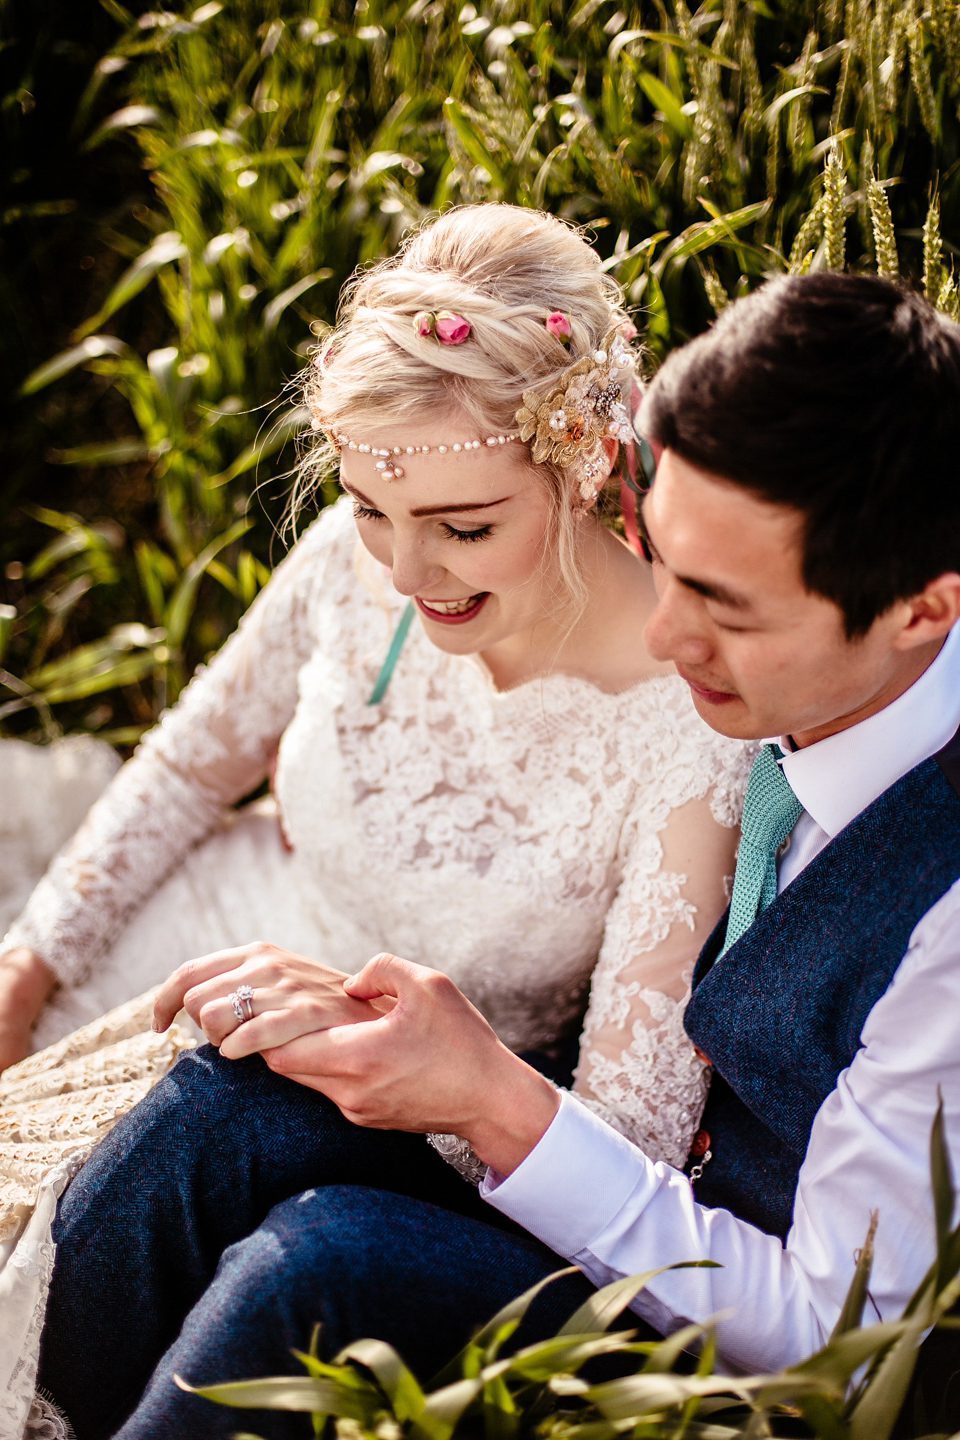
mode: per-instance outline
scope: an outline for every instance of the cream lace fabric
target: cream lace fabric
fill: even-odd
[[[161,1036],[148,1030],[152,1009],[152,993],[118,1009],[53,1046],[7,1069],[0,1078],[0,1440],[59,1440],[70,1433],[53,1407],[34,1393],[41,1330],[55,1251],[50,1229],[60,1193],[94,1146],[196,1040],[178,1023]]]
[[[681,1028],[684,995],[695,954],[722,909],[750,756],[742,745],[715,735],[694,711],[686,685],[675,677],[649,680],[613,696],[580,679],[556,673],[499,693],[480,659],[443,654],[414,625],[381,705],[366,704],[404,602],[358,544],[349,504],[342,501],[324,512],[291,552],[231,639],[121,769],[32,893],[6,943],[28,945],[56,970],[62,985],[37,1025],[36,1044],[48,1044],[162,979],[184,958],[263,938],[351,971],[384,949],[447,972],[514,1049],[549,1048],[577,1023],[590,996],[576,1089],[653,1157],[682,1165],[704,1101],[706,1076]],[[262,782],[276,758],[275,803],[231,809]],[[55,1146],[56,1118],[28,1144]],[[107,1111],[119,1098],[104,1072],[100,1096]]]

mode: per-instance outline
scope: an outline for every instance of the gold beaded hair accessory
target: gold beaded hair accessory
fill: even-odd
[[[524,391],[522,405],[515,414],[521,440],[531,443],[532,460],[536,463],[550,462],[576,471],[583,500],[593,499],[608,470],[601,443],[604,438],[630,437],[631,429],[627,402],[636,372],[636,358],[628,343],[631,337],[622,323],[607,332],[600,349],[569,367],[544,396],[533,390]]]

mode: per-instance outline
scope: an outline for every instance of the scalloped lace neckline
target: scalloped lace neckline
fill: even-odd
[[[466,670],[475,674],[495,701],[507,701],[512,698],[521,698],[524,691],[536,689],[540,694],[551,689],[588,692],[594,704],[610,702],[614,706],[630,701],[642,690],[653,689],[660,685],[671,687],[686,685],[677,674],[644,676],[623,689],[615,691],[605,690],[586,677],[559,670],[537,674],[504,689],[497,686],[489,667],[480,654],[475,652],[462,656],[452,655],[434,646],[421,628],[407,643],[424,644],[452,662],[462,661]]]

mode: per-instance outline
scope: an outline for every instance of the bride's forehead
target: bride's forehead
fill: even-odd
[[[456,452],[432,447],[426,452],[415,450],[408,454],[405,449],[394,460],[392,450],[389,458],[375,452],[387,446],[371,446],[370,452],[344,449],[340,460],[341,478],[346,489],[376,502],[378,508],[413,510],[425,506],[454,505],[461,506],[471,501],[484,505],[509,495],[523,494],[537,487],[538,479],[525,445],[516,442],[499,447]],[[393,469],[396,463],[402,472],[399,476]]]

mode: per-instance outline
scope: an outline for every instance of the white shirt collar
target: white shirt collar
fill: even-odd
[[[858,724],[807,747],[784,755],[782,770],[804,809],[831,839],[899,779],[943,747],[960,727],[960,623],[954,626],[934,661],[912,686],[889,705]]]

